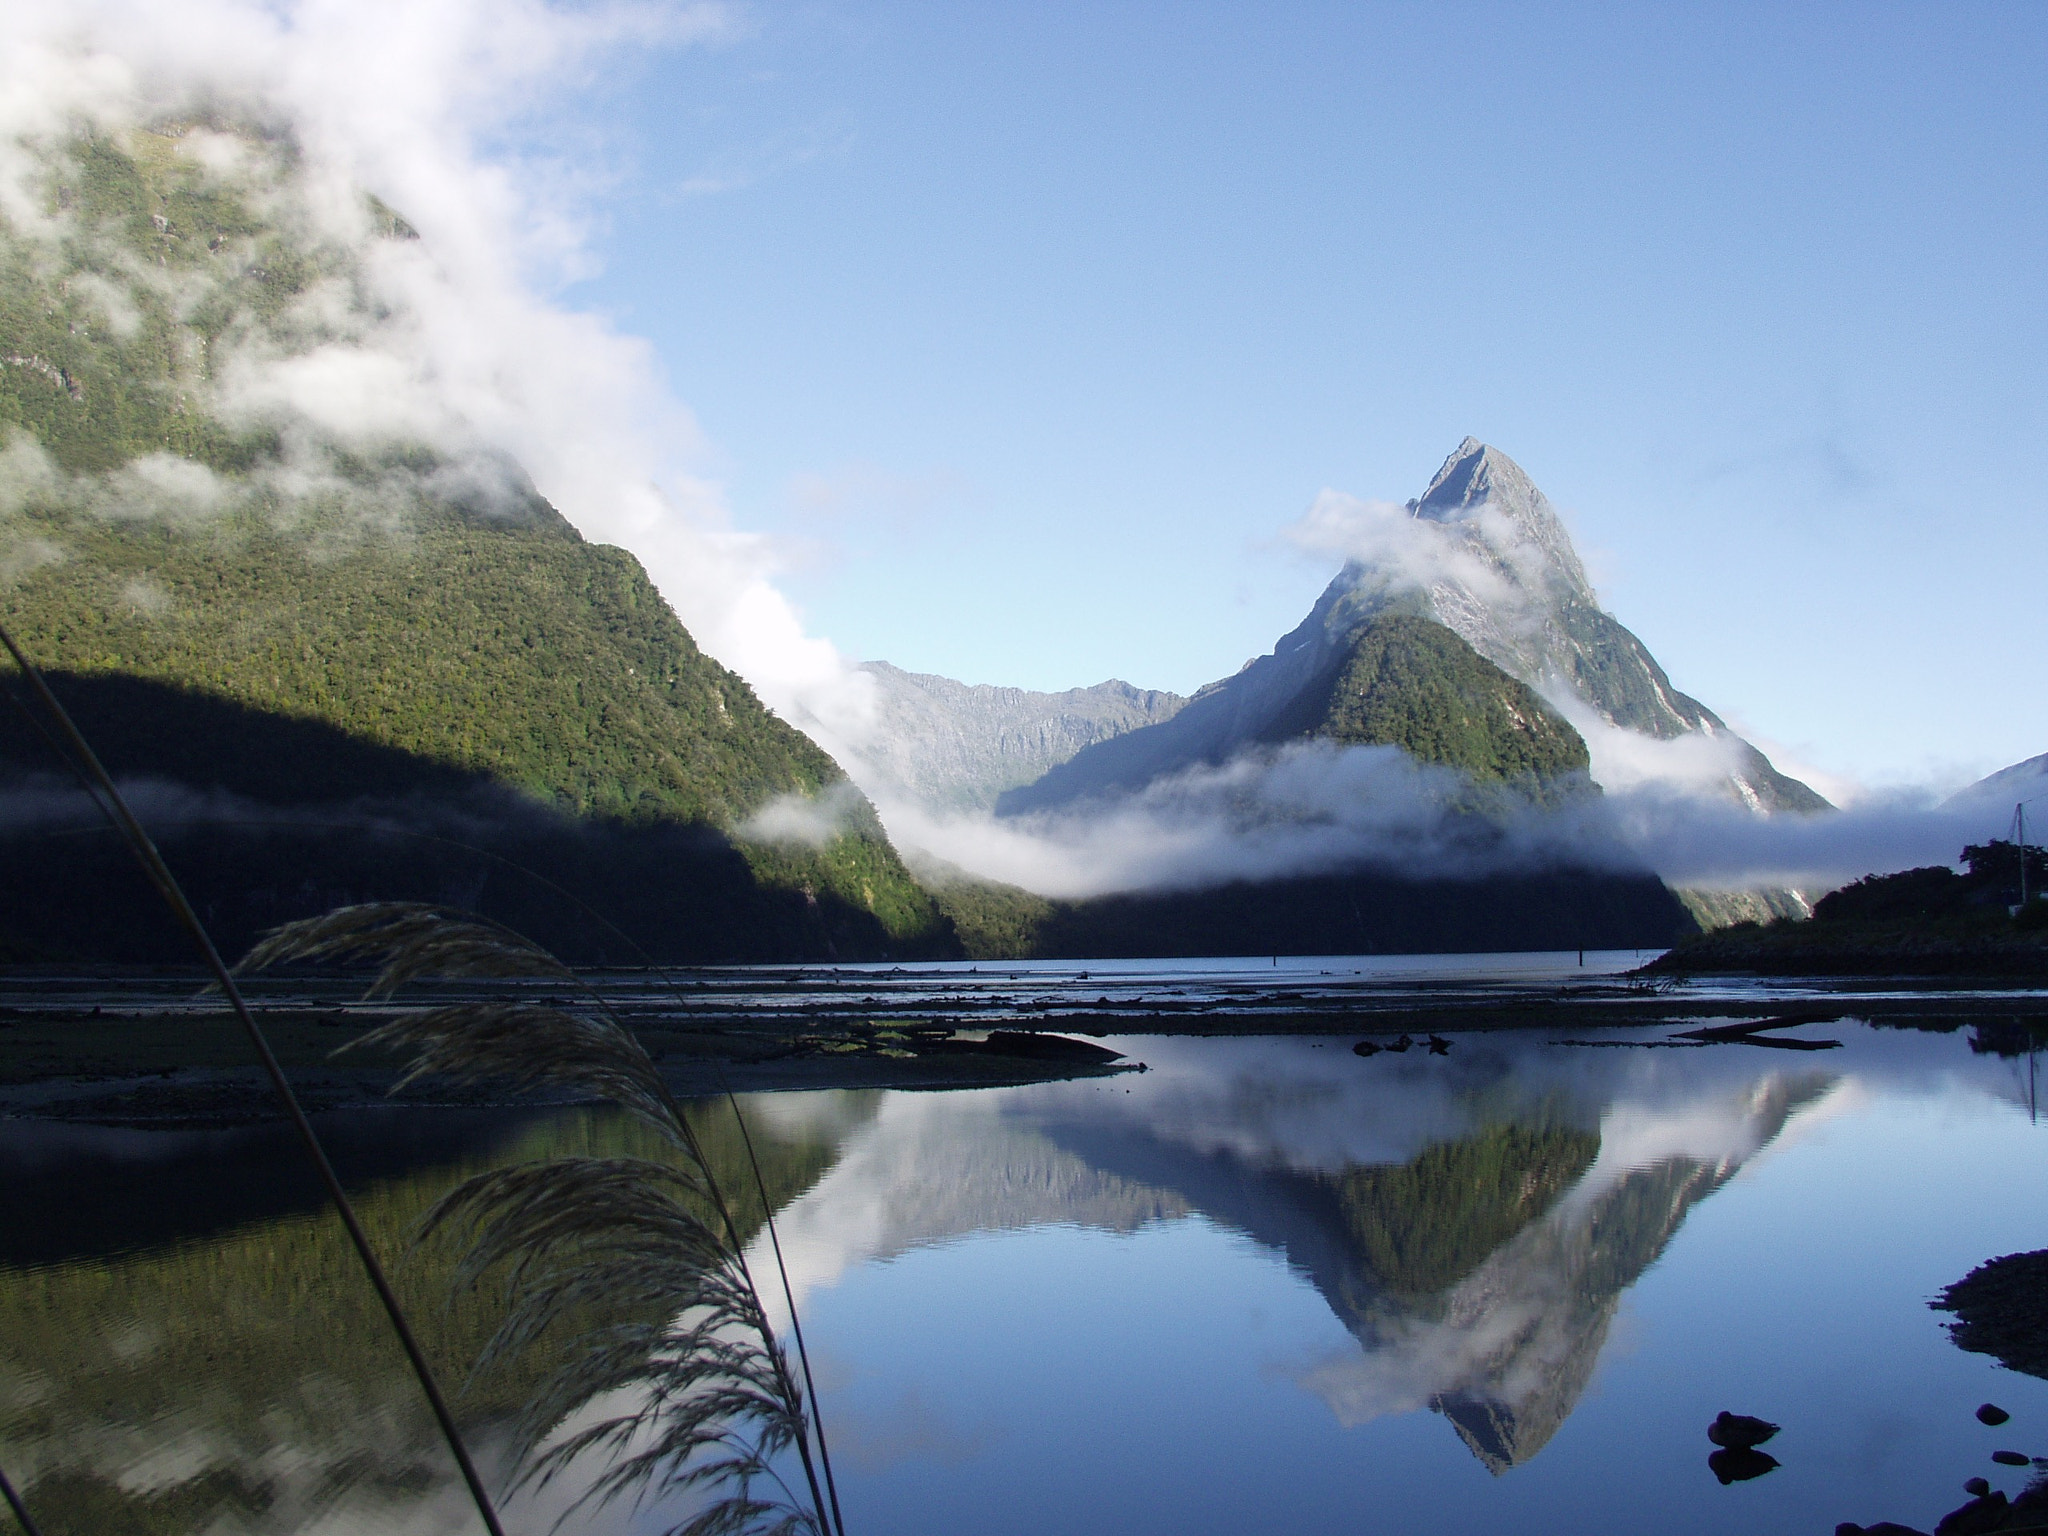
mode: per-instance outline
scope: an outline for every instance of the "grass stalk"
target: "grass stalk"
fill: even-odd
[[[791,1330],[802,1370],[836,1535],[844,1536],[845,1528],[827,1445],[814,1374],[808,1356],[799,1315],[772,1210],[751,1135],[721,1066],[718,1072],[721,1089],[732,1110],[750,1168],[762,1197],[766,1229],[790,1320]]]
[[[804,1355],[801,1386],[769,1319],[738,1214],[695,1128],[660,1071],[604,994],[539,946],[497,923],[450,908],[395,902],[346,907],[274,930],[237,967],[372,959],[379,968],[367,996],[386,999],[414,982],[471,978],[565,984],[589,999],[587,1013],[498,993],[402,1013],[353,1043],[411,1050],[398,1086],[427,1074],[520,1087],[565,1087],[609,1099],[653,1128],[680,1158],[560,1158],[499,1169],[464,1182],[423,1218],[416,1242],[443,1226],[462,1226],[470,1236],[458,1283],[502,1271],[511,1305],[476,1369],[486,1371],[587,1306],[611,1307],[625,1320],[590,1330],[521,1418],[523,1481],[544,1486],[589,1450],[610,1451],[613,1459],[569,1509],[635,1492],[636,1501],[667,1494],[719,1492],[673,1531],[679,1536],[798,1531],[843,1536],[844,1526],[820,1426],[815,1378]],[[759,1160],[729,1085],[727,1092],[762,1208],[800,1353],[800,1326]],[[757,1482],[788,1490],[773,1460],[790,1450],[801,1464],[810,1504],[764,1502],[751,1491]],[[562,1434],[573,1414],[600,1396],[632,1405]]]
[[[817,1439],[817,1454],[835,1530],[843,1536],[844,1525],[816,1382],[779,1237],[774,1211],[748,1126],[722,1064],[713,1063],[719,1090],[734,1118],[764,1214],[765,1224],[786,1307],[810,1412],[810,1426]],[[388,833],[457,849],[481,857],[523,876],[567,902],[613,934],[667,985],[672,995],[680,1002],[681,992],[674,974],[610,917],[563,886],[527,866],[494,851],[441,835],[394,827]],[[579,988],[609,1013],[609,1006],[601,994],[577,977]],[[292,825],[316,825],[339,829],[350,824],[335,822],[311,822],[295,819]],[[268,825],[250,820],[239,820],[239,825]]]
[[[19,1494],[5,1475],[4,1470],[0,1470],[0,1494],[27,1536],[41,1536],[41,1532],[29,1513]]]
[[[54,733],[68,767],[86,784],[88,792],[118,829],[146,875],[197,948],[250,1039],[268,1077],[345,1228],[367,1277],[376,1291],[490,1536],[505,1536],[503,1526],[423,1350],[314,1129],[230,971],[176,879],[97,756],[40,673],[3,625],[0,640],[27,682]],[[26,1525],[28,1517],[10,1491],[9,1502]]]

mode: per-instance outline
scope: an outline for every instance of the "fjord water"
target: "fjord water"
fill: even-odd
[[[748,1101],[820,1375],[851,1530],[874,1532],[1588,1531],[1817,1532],[1846,1519],[1932,1525],[1974,1474],[2015,1491],[2023,1477],[1988,1462],[1997,1447],[2048,1453],[2048,1384],[1954,1348],[1927,1299],[1989,1256],[2048,1245],[2048,1132],[2031,1114],[2030,1060],[1974,1049],[1978,1036],[1873,1029],[1845,1020],[1838,1051],[1571,1047],[1535,1033],[1458,1036],[1449,1055],[1353,1056],[1345,1039],[1134,1037],[1119,1041],[1149,1072],[1002,1090],[773,1094]],[[150,1133],[0,1122],[9,1230],[0,1236],[0,1457],[50,1531],[458,1531],[465,1515],[408,1384],[311,1196],[278,1172],[285,1142],[270,1130]],[[455,1119],[415,1110],[336,1118],[339,1153],[385,1242],[464,1170],[512,1158],[628,1145],[617,1117],[580,1109]],[[1777,1472],[1725,1488],[1708,1471],[1705,1426],[1722,1407],[1778,1421]],[[430,1254],[407,1285],[446,1359],[476,1347],[491,1298],[469,1293],[450,1308]],[[516,1370],[468,1398],[473,1431],[488,1446],[534,1376]],[[564,1529],[658,1531],[664,1510],[611,1507]],[[573,1490],[512,1507],[516,1525],[542,1531]],[[95,1202],[63,1224],[24,1218],[61,1209],[66,1189]],[[1985,1399],[2015,1415],[1996,1432],[1971,1417]]]

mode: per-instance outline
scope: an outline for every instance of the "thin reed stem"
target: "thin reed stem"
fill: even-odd
[[[812,1424],[819,1442],[819,1456],[823,1469],[834,1527],[839,1536],[844,1536],[845,1529],[825,1437],[823,1418],[817,1394],[816,1381],[806,1349],[800,1319],[774,1218],[749,1129],[721,1067],[718,1072],[721,1088],[731,1107],[741,1136],[743,1147],[757,1186],[762,1192],[765,1222],[775,1263],[789,1313],[792,1333],[805,1379],[805,1389],[811,1409]]]
[[[277,1058],[208,933],[154,843],[134,815],[112,779],[40,673],[3,625],[0,640],[29,684],[67,751],[63,755],[122,834],[143,870],[194,943],[246,1031],[271,1082],[346,1229],[366,1275],[376,1291],[490,1536],[505,1536],[503,1526],[424,1353],[362,1225]],[[27,1516],[16,1503],[16,1511],[26,1523]]]
[[[745,1256],[745,1245],[736,1221],[707,1159],[678,1102],[662,1079],[660,1090],[668,1113],[684,1137],[692,1155],[703,1172],[705,1187],[727,1229],[735,1262],[758,1307],[761,1298]],[[796,1319],[794,1300],[778,1241],[773,1236],[773,1208],[736,1100],[728,1087],[725,1093],[739,1127],[760,1195],[778,1270],[786,1298],[808,1388],[813,1385],[808,1359],[802,1356],[801,1331]],[[797,1438],[797,1448],[820,1524],[824,1523],[827,1499],[819,1487],[817,1468],[813,1464],[809,1433]],[[774,1336],[763,1306],[760,1313],[760,1328],[778,1376],[792,1402],[802,1404],[804,1397],[789,1380],[784,1359],[774,1345]],[[811,1390],[811,1430],[819,1438],[819,1460],[824,1461],[822,1423],[818,1415],[815,1392]],[[833,1522],[830,1529],[844,1536],[835,1491],[830,1500]],[[607,1014],[623,1029],[606,1000],[586,986]],[[825,1476],[830,1484],[830,1467],[826,1461]]]
[[[722,1064],[714,1064],[720,1091],[733,1115],[762,1206],[774,1261],[790,1318],[791,1330],[804,1380],[804,1396],[810,1404],[810,1428],[817,1438],[818,1459],[822,1468],[834,1531],[843,1536],[845,1531],[812,1364],[810,1360],[770,1198],[746,1121]],[[680,990],[672,973],[653,959],[646,949],[604,914],[558,886],[554,888],[610,930],[640,956],[680,1000]],[[578,983],[623,1028],[605,998],[579,976]],[[807,1473],[811,1470],[808,1445],[799,1443]],[[670,1098],[671,1114],[681,1123],[681,1113]],[[823,1502],[817,1504],[821,1518],[825,1510]],[[547,885],[545,877],[533,876]]]
[[[5,1475],[4,1470],[0,1470],[0,1494],[20,1524],[27,1536],[41,1536],[41,1532],[33,1520],[19,1494]]]

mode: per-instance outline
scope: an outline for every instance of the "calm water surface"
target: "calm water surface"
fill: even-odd
[[[1927,1298],[1989,1256],[2048,1245],[2048,1130],[2034,1121],[2029,1058],[1973,1050],[1973,1035],[1879,1031],[1849,1022],[1803,1031],[1843,1039],[1840,1051],[1574,1049],[1535,1035],[1458,1037],[1449,1055],[1354,1057],[1341,1041],[1137,1037],[1117,1043],[1152,1069],[1114,1079],[966,1092],[781,1094],[750,1101],[821,1379],[851,1529],[866,1532],[1602,1531],[1827,1532],[1841,1519],[1932,1524],[1978,1473],[2015,1492],[2025,1478],[1988,1462],[1995,1447],[2048,1454],[2048,1384],[1955,1349]],[[277,1132],[117,1132],[0,1121],[0,1457],[50,1531],[436,1532],[471,1529],[400,1364]],[[623,1144],[633,1134],[613,1116],[582,1110],[516,1117],[385,1111],[330,1126],[373,1229],[394,1245],[431,1197],[484,1162]],[[1721,1407],[1778,1420],[1778,1472],[1725,1488],[1707,1470],[1704,1426]],[[451,1363],[489,1330],[486,1297],[449,1306],[431,1253],[408,1272],[416,1304]],[[467,1400],[486,1446],[526,1386],[515,1373]],[[653,1532],[663,1512],[615,1508],[564,1528]],[[518,1527],[543,1531],[568,1491],[512,1509]],[[1998,1432],[1971,1417],[1987,1398],[2015,1414]]]

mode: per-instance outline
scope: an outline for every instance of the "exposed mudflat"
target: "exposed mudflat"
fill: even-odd
[[[360,975],[259,976],[246,984],[251,1006],[309,1109],[336,1109],[390,1102],[401,1064],[389,1055],[346,1047],[400,1010],[504,993],[571,1007],[602,1002],[637,1033],[679,1093],[864,1087],[933,1088],[1023,1083],[1134,1070],[1143,1063],[1083,1044],[1089,1036],[1323,1034],[1373,1041],[1518,1028],[1598,1042],[1600,1031],[1667,1024],[1674,1033],[1775,1017],[1822,1025],[1840,1017],[1945,1029],[1973,1021],[1992,1031],[2048,1026],[2048,990],[2011,985],[1734,976],[1680,982],[1623,973],[1634,955],[1559,956],[1397,957],[1032,965],[793,966],[591,973],[586,995],[521,982],[420,987],[398,1001],[364,1002]],[[165,1128],[253,1123],[278,1112],[237,1019],[196,973],[15,971],[0,977],[0,1114]],[[545,1102],[484,1085],[423,1080],[396,1091],[400,1103],[460,1106]]]

